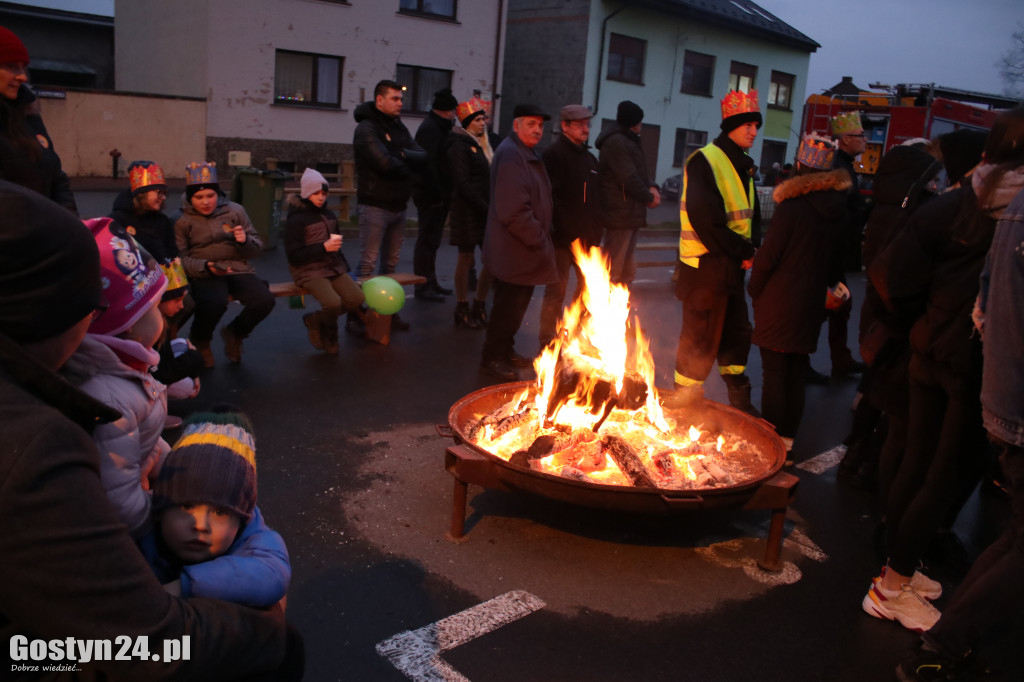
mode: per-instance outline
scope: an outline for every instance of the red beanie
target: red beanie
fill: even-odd
[[[20,63],[28,64],[30,60],[28,52],[23,42],[10,30],[0,25],[0,64],[5,63]]]

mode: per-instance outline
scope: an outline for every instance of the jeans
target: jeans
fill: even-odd
[[[251,272],[210,278],[195,278],[189,281],[196,306],[189,337],[195,343],[208,343],[211,339],[215,328],[227,309],[231,297],[243,305],[243,310],[230,324],[231,330],[236,336],[243,339],[248,337],[257,324],[270,314],[275,304],[275,298],[269,289],[267,283]]]
[[[406,220],[405,211],[396,212],[374,206],[360,205],[358,208],[360,235],[363,245],[360,257],[358,274],[360,280],[364,281],[372,276],[379,256],[381,260],[378,274],[395,273],[399,260]],[[384,253],[380,252],[384,245]]]
[[[612,283],[625,284],[630,284],[635,277],[637,269],[635,257],[635,251],[638,235],[638,229],[605,229],[603,246],[608,255],[610,262],[610,275]]]

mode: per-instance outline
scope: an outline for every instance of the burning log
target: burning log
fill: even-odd
[[[626,441],[619,437],[609,435],[602,440],[603,449],[616,463],[633,487],[652,488],[658,487],[643,463]]]

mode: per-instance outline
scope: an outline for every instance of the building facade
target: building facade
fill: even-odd
[[[652,176],[659,181],[678,173],[688,155],[716,137],[719,131],[721,98],[731,89],[758,90],[765,125],[751,153],[763,170],[794,155],[799,142],[797,133],[811,55],[820,45],[749,0],[509,0],[507,43],[502,91],[507,119],[514,103],[529,100],[555,115],[565,103],[583,103],[595,113],[592,140],[614,118],[618,102],[631,99],[645,110],[643,141]],[[502,118],[502,129],[510,123]]]

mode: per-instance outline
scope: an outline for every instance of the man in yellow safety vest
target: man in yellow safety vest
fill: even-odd
[[[716,360],[727,387],[730,404],[753,415],[760,416],[750,401],[751,385],[745,372],[752,331],[744,290],[744,274],[751,264],[759,231],[759,212],[753,179],[755,164],[746,152],[753,144],[763,120],[758,106],[757,91],[730,91],[722,101],[721,134],[711,143],[691,155],[685,165],[681,203],[680,263],[677,268],[676,295],[682,303],[683,320],[677,352],[675,375],[676,393],[665,402],[676,407],[698,403],[703,398],[703,384]]]

